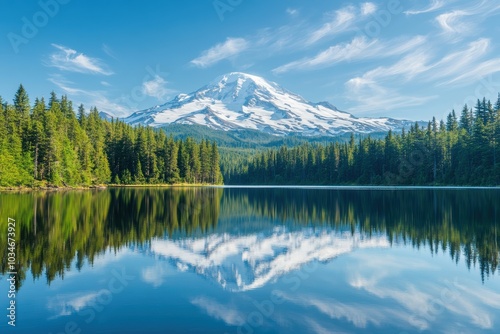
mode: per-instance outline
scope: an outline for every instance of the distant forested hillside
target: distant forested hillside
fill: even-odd
[[[369,137],[357,139],[352,135],[349,141],[326,144],[312,144],[306,143],[296,147],[283,146],[279,148],[266,150],[253,156],[240,165],[225,169],[225,182],[229,184],[359,184],[394,185],[500,185],[500,155],[498,151],[500,140],[500,94],[495,105],[485,99],[478,100],[476,106],[472,109],[465,105],[459,116],[453,110],[444,121],[438,122],[435,118],[422,128],[418,123],[399,134],[389,132],[382,140]]]

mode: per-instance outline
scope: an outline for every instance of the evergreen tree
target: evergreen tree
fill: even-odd
[[[28,94],[21,83],[15,95],[14,100],[14,107],[17,113],[16,119],[18,123],[17,126],[18,132],[21,138],[22,143],[23,151],[29,151],[29,138],[30,124],[29,120],[30,110],[31,109]]]
[[[210,157],[211,155],[211,160],[210,179],[210,183],[215,184],[222,184],[223,182],[222,174],[221,174],[219,162],[220,158],[217,146],[215,142],[213,142],[211,148]]]
[[[464,129],[468,134],[471,134],[472,132],[472,119],[471,114],[468,108],[467,104],[466,104],[463,109],[461,114],[460,123],[460,129]]]
[[[30,140],[32,148],[33,162],[34,163],[33,170],[33,176],[35,180],[43,180],[45,176],[44,162],[46,161],[46,145],[47,141],[45,129],[46,120],[45,118],[46,106],[43,98],[40,100],[36,99],[31,118],[31,124],[32,124],[30,136]]]
[[[210,172],[211,158],[210,154],[211,150],[209,142],[206,140],[202,140],[200,144],[200,182],[203,183],[209,183],[210,177]]]
[[[458,125],[457,118],[455,112],[455,110],[454,110],[448,115],[447,119],[446,128],[447,131],[455,131],[458,129]]]
[[[164,180],[168,183],[175,183],[179,182],[180,178],[178,161],[179,149],[177,144],[171,136],[165,139],[164,157],[163,155],[165,169]]]

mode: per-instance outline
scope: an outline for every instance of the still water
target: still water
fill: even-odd
[[[373,333],[500,333],[500,278],[498,266],[500,235],[500,189],[389,189],[359,188],[293,188],[139,188],[60,192],[0,193],[0,243],[2,254],[0,289],[1,313],[0,332],[32,333]],[[16,327],[8,326],[9,298],[7,243],[8,217],[16,220]]]

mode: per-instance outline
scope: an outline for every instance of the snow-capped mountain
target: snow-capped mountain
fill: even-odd
[[[283,135],[298,133],[305,136],[326,135],[336,135],[349,132],[366,133],[387,131],[391,129],[398,130],[409,126],[411,122],[385,118],[358,118],[346,112],[341,111],[327,102],[313,103],[284,89],[275,83],[267,81],[260,77],[244,73],[234,72],[219,77],[209,84],[190,94],[181,94],[165,104],[141,111],[136,112],[123,120],[128,123],[148,125],[156,127],[174,123],[181,124],[195,124],[207,126],[213,129],[222,130],[252,129],[275,135]]]
[[[177,270],[194,272],[221,285],[226,290],[235,292],[253,290],[275,281],[280,277],[296,270],[303,268],[308,270],[318,262],[326,262],[344,254],[363,248],[388,248],[390,244],[386,236],[380,235],[373,235],[369,236],[358,232],[353,235],[350,231],[342,232],[327,228],[323,229],[305,228],[298,230],[290,230],[284,227],[277,227],[270,231],[244,235],[236,235],[228,233],[217,234],[196,238],[187,238],[175,240],[165,239],[155,239],[151,241],[150,252],[154,255],[166,260],[174,266]],[[145,277],[147,281],[152,279]]]

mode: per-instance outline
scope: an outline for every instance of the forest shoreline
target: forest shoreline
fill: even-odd
[[[0,187],[0,192],[26,192],[49,191],[58,191],[81,190],[94,190],[98,189],[121,188],[173,188],[196,187],[207,187],[216,186],[213,184],[202,184],[180,183],[173,184],[129,184],[125,185],[119,184],[99,185],[89,186],[43,186],[29,187],[25,186],[11,187]]]

